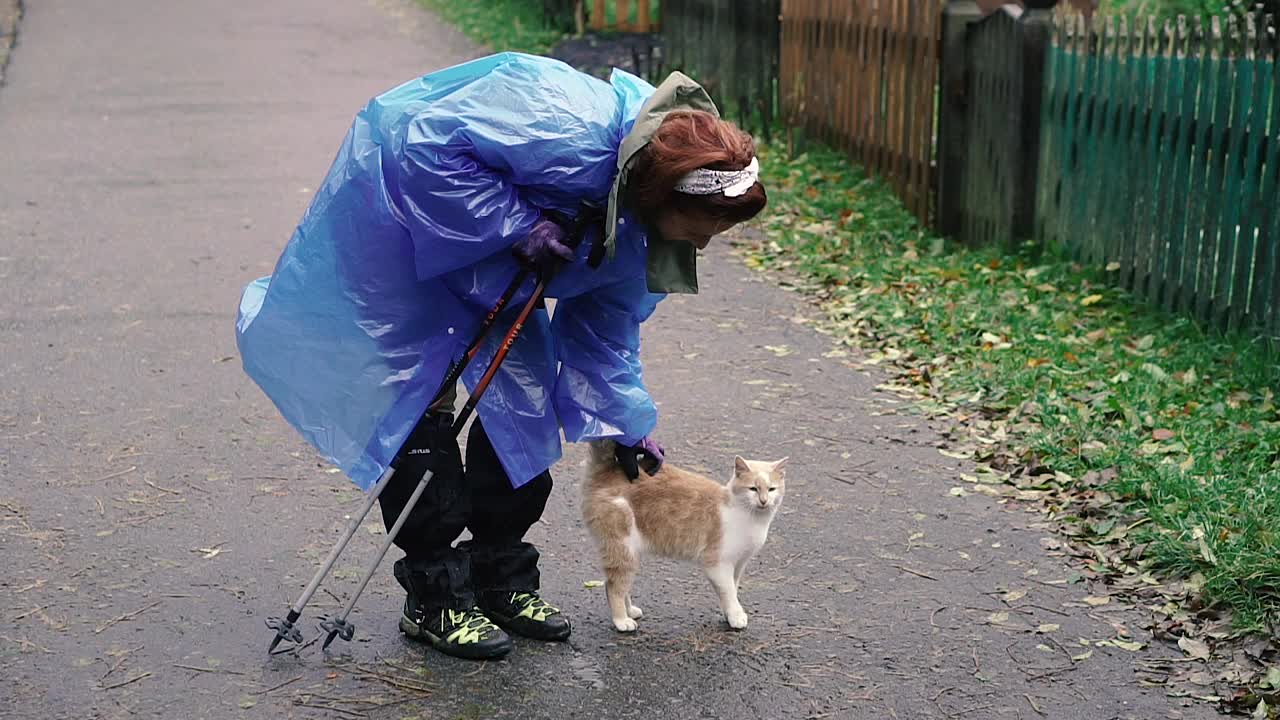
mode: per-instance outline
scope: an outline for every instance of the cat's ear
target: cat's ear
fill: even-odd
[[[738,477],[748,476],[751,474],[751,470],[747,463],[747,461],[740,456],[735,456],[735,475]]]
[[[783,474],[785,471],[785,465],[789,458],[788,456],[774,462],[771,468],[772,472],[779,474]]]

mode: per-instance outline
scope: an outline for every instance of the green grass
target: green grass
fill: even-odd
[[[1189,18],[1242,17],[1255,14],[1259,3],[1265,8],[1264,12],[1274,14],[1280,11],[1280,0],[1264,0],[1245,2],[1238,0],[1103,0],[1099,7],[1099,14],[1105,16],[1120,16],[1143,19],[1153,16],[1160,20],[1173,20],[1181,16]]]
[[[438,14],[445,20],[459,28],[473,41],[498,51],[515,51],[545,55],[564,35],[559,31],[545,26],[541,0],[418,0],[425,6]]]
[[[470,39],[495,51],[513,51],[540,54],[547,54],[566,34],[545,24],[541,0],[418,0],[422,4],[462,31]],[[616,0],[606,2],[606,24],[612,28],[616,22]],[[651,1],[651,24],[660,21],[660,3],[656,0]],[[629,12],[630,22],[635,23],[639,6],[632,0]],[[588,13],[592,6],[592,0],[588,0]]]
[[[768,241],[748,253],[749,265],[787,271],[823,302],[827,330],[842,342],[872,350],[872,359],[897,369],[894,388],[913,391],[927,411],[952,416],[965,430],[954,433],[963,449],[981,462],[988,478],[1003,483],[1001,496],[1036,500],[1085,544],[1114,549],[1148,543],[1139,561],[1129,552],[1101,552],[1103,575],[1139,574],[1149,568],[1194,578],[1208,600],[1230,607],[1240,630],[1259,630],[1280,607],[1280,423],[1272,388],[1280,374],[1273,358],[1246,338],[1225,338],[1201,331],[1194,323],[1146,307],[1063,257],[967,249],[924,233],[883,184],[863,177],[835,152],[817,151],[791,158],[769,148],[760,149],[771,204],[765,223]]]

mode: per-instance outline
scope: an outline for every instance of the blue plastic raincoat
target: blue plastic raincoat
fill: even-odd
[[[270,277],[254,281],[242,293],[236,337],[246,371],[308,442],[365,490],[375,484],[423,412],[452,360],[461,354],[483,318],[519,269],[508,248],[527,234],[543,209],[574,214],[584,201],[605,205],[614,181],[619,146],[654,87],[635,76],[616,70],[608,84],[551,59],[507,53],[481,59],[418,78],[373,99],[357,116],[338,155]],[[638,328],[664,296],[647,290],[645,229],[625,215],[619,217],[611,257],[595,270],[586,265],[589,243],[579,246],[577,260],[555,276],[547,295],[558,299],[552,319],[541,309],[531,318],[479,406],[479,414],[514,485],[519,486],[551,466],[561,456],[560,429],[569,441],[608,438],[632,444],[653,430],[658,414],[642,382]],[[463,383],[472,388],[489,361],[509,318],[468,368]],[[530,296],[532,281],[510,303],[516,309]]]

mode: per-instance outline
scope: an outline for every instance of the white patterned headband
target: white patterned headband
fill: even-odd
[[[696,169],[680,179],[674,188],[675,191],[693,195],[710,195],[722,191],[726,197],[738,197],[744,194],[757,182],[759,175],[759,166],[758,159],[753,157],[749,165],[741,170],[730,170],[726,171],[703,168]]]

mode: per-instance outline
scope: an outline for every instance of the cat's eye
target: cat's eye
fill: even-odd
[[[770,487],[768,488],[769,492],[775,492],[777,491],[777,487],[776,486],[774,487]]]

